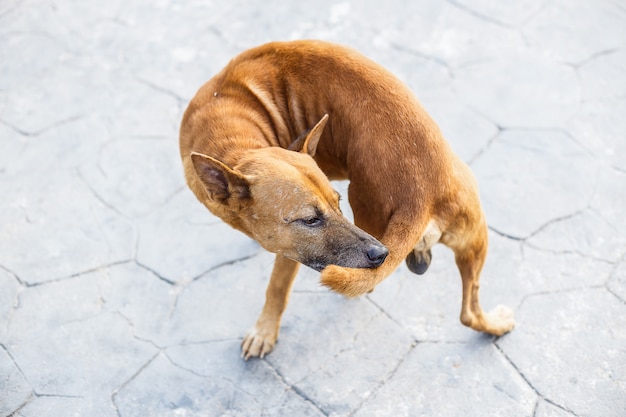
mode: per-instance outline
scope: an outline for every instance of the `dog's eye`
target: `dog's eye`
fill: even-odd
[[[323,222],[321,218],[317,217],[313,217],[309,218],[301,219],[301,222],[305,225],[311,227],[319,226],[322,225]]]

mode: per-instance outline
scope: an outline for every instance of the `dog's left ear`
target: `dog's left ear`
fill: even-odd
[[[312,157],[314,156],[322,133],[325,126],[329,118],[328,114],[325,114],[316,125],[305,134],[301,136],[292,143],[287,149],[307,154]]]

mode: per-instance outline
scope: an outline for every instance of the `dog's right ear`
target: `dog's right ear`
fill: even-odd
[[[194,168],[211,199],[217,202],[224,203],[232,196],[242,199],[250,196],[249,184],[246,178],[240,173],[230,168],[218,160],[209,156],[195,152],[191,152],[191,158]]]
[[[329,118],[328,114],[325,114],[315,126],[307,132],[294,141],[287,149],[307,154],[312,157],[315,155],[318,144],[324,128]]]

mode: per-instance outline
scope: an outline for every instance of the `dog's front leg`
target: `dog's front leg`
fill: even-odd
[[[263,357],[272,350],[278,337],[281,317],[286,307],[291,289],[300,264],[293,260],[286,258],[281,255],[276,255],[275,263],[266,292],[266,301],[262,311],[255,325],[246,335],[242,343],[242,355],[246,360],[251,357]]]

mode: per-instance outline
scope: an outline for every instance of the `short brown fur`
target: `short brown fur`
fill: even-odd
[[[487,253],[487,229],[474,178],[469,168],[454,154],[439,129],[412,94],[397,78],[375,63],[348,48],[319,41],[300,41],[268,44],[243,52],[198,91],[185,113],[180,130],[180,147],[187,183],[199,200],[214,214],[277,254],[262,313],[242,344],[244,357],[262,356],[271,351],[278,336],[280,322],[300,262],[321,270],[321,283],[347,296],[356,296],[372,290],[406,258],[410,269],[421,274],[430,263],[430,248],[438,241],[453,249],[464,287],[460,321],[476,330],[501,336],[515,326],[511,311],[501,305],[489,314],[483,312],[478,299],[479,277]],[[337,194],[327,179],[350,179],[348,198],[354,214],[354,227],[340,213]]]

